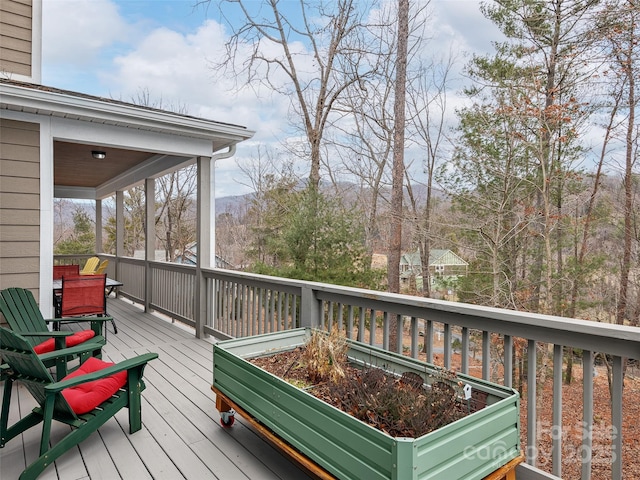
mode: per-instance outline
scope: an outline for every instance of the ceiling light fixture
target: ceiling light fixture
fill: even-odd
[[[92,153],[93,158],[101,160],[106,158],[106,154],[104,151],[100,151],[94,150],[90,153]]]

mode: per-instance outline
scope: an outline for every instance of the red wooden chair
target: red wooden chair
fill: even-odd
[[[106,279],[106,274],[100,275],[82,275],[62,276],[62,283],[61,317],[67,317],[93,315],[106,315],[106,299],[105,295]]]
[[[93,315],[102,316],[108,316],[106,308],[106,296],[105,292],[106,282],[106,274],[99,275],[86,275],[64,276],[62,279],[62,295],[59,312],[60,318],[69,317]],[[117,329],[114,318],[110,318],[115,333],[117,333]]]
[[[62,279],[63,276],[79,275],[79,265],[53,265],[53,279],[56,280]]]
[[[53,265],[53,280],[61,280],[63,276],[79,275],[79,265]],[[61,298],[61,290],[54,290],[54,299],[53,303],[56,310],[56,316],[59,317],[59,313]]]

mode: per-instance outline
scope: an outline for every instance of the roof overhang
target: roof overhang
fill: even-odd
[[[0,109],[51,118],[54,156],[54,170],[55,196],[78,198],[103,198],[119,190],[141,183],[146,178],[153,178],[195,162],[198,156],[212,157],[216,152],[233,150],[236,144],[252,137],[254,132],[244,127],[88,95],[31,84],[0,79]],[[90,155],[93,149],[105,150],[108,154],[102,164],[96,164]],[[75,172],[85,172],[81,176]]]

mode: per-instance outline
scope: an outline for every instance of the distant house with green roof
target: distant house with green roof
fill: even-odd
[[[432,286],[437,284],[439,280],[450,280],[455,279],[461,276],[466,276],[468,271],[468,263],[454,252],[448,249],[434,249],[430,251],[428,267]],[[403,254],[400,260],[400,280],[403,285],[409,284],[411,278],[415,278],[417,287],[420,289],[424,273],[419,252]]]

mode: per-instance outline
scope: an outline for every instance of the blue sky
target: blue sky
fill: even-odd
[[[218,3],[213,0],[209,6],[194,6],[197,0],[43,0],[43,84],[50,86],[132,102],[143,91],[147,91],[155,105],[170,109],[179,108],[191,115],[242,125],[257,132],[253,139],[240,145],[235,159],[218,162],[216,169],[216,196],[244,193],[249,189],[235,162],[255,156],[258,145],[277,145],[287,134],[288,99],[267,95],[258,96],[252,89],[246,88],[234,93],[232,79],[214,79],[211,62],[217,60],[228,34],[220,21]],[[428,46],[434,52],[445,52],[452,48],[460,52],[482,52],[490,49],[491,41],[500,38],[496,28],[481,15],[478,0],[433,0],[431,4],[433,22],[429,32],[432,37]]]

